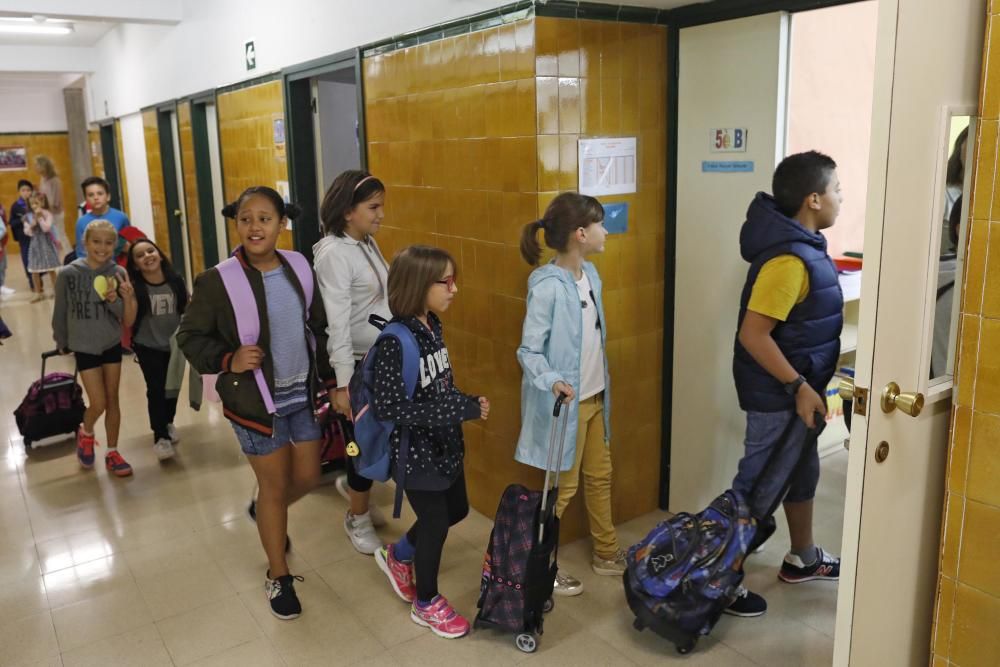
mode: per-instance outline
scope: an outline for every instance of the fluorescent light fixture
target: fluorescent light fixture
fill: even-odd
[[[5,34],[24,34],[47,35],[64,35],[74,33],[73,24],[53,25],[21,23],[5,23],[0,19],[0,33]]]

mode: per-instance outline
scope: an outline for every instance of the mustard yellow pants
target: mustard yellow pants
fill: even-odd
[[[619,545],[612,517],[611,497],[612,465],[609,448],[605,442],[603,393],[579,402],[578,423],[575,457],[572,469],[560,473],[558,496],[555,511],[560,518],[577,491],[581,472],[584,480],[584,496],[595,555],[605,559],[612,559],[619,549]]]

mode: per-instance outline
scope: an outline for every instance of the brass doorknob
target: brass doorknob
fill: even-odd
[[[855,384],[853,378],[844,377],[840,379],[838,390],[839,396],[846,401],[853,401],[855,394]]]
[[[174,216],[177,217],[181,217],[182,215],[182,211],[179,209],[175,209],[174,212]]]
[[[891,382],[884,388],[881,399],[881,406],[884,413],[888,414],[892,412],[897,408],[902,412],[912,417],[918,417],[924,406],[925,398],[920,392],[910,393],[902,393],[898,385],[894,382]]]

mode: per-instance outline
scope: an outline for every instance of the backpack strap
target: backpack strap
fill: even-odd
[[[286,260],[293,270],[305,294],[305,309],[308,314],[313,300],[314,288],[313,272],[307,259],[300,253],[293,251],[280,250],[276,251]]]
[[[260,337],[260,321],[255,298],[245,272],[238,258],[230,257],[217,265],[217,269],[221,277],[235,315],[237,330],[241,345],[256,345]],[[258,368],[252,372],[268,413],[273,415],[276,411],[273,399],[262,370]]]
[[[402,349],[402,372],[407,399],[412,400],[415,390],[418,377],[420,354],[419,346],[413,333],[410,329],[400,322],[392,322],[385,326],[378,338],[392,337],[398,340]],[[393,511],[393,518],[399,518],[401,511],[410,446],[410,431],[408,426],[400,426],[400,445],[397,460],[395,480],[396,486]]]

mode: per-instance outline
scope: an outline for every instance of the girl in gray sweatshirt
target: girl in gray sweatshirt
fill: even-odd
[[[76,260],[60,272],[56,281],[53,333],[58,348],[63,354],[73,353],[88,399],[88,406],[77,434],[77,455],[82,468],[89,469],[94,466],[96,440],[94,434],[94,423],[104,413],[108,449],[104,464],[110,473],[120,477],[132,475],[132,469],[117,450],[121,418],[118,396],[122,357],[121,338],[123,326],[131,326],[136,317],[137,303],[127,272],[112,261],[118,234],[113,225],[104,219],[89,223],[84,233],[84,244],[88,253],[86,258]]]

